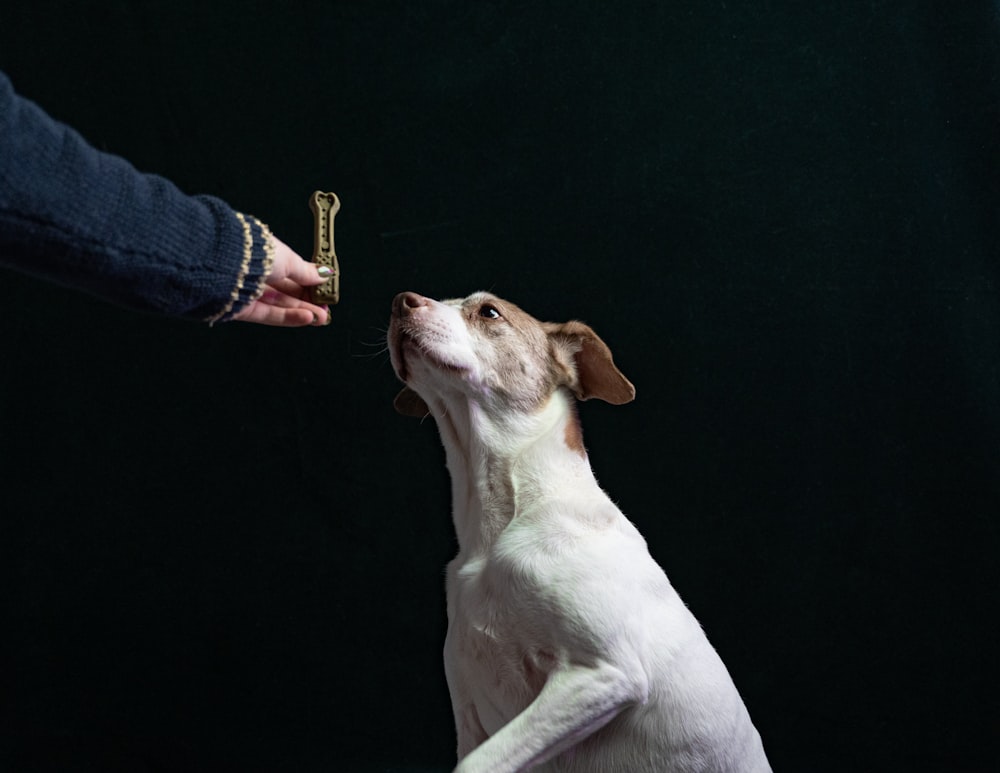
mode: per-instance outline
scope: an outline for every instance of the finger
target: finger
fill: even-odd
[[[299,285],[306,287],[321,284],[329,278],[321,275],[317,264],[305,260],[277,238],[274,236],[274,267],[272,275],[275,280],[287,278]]]
[[[258,302],[248,307],[235,316],[235,320],[271,326],[287,327],[320,326],[326,324],[328,317],[328,311],[317,307],[297,307],[293,308],[262,304]],[[313,308],[319,309],[314,312]]]
[[[306,289],[300,284],[289,278],[277,279],[272,278],[267,281],[268,289],[265,290],[264,296],[265,298],[273,291],[290,297],[291,298],[304,301],[308,299]]]
[[[256,322],[262,324],[291,326],[313,324],[326,324],[329,319],[329,311],[327,307],[313,304],[289,294],[284,293],[272,286],[267,286],[260,298],[243,308],[234,316],[235,320]],[[296,290],[302,289],[294,286]]]
[[[262,304],[275,306],[283,308],[299,308],[308,309],[317,314],[325,313],[328,309],[324,306],[314,304],[304,297],[299,297],[299,293],[303,292],[301,288],[293,283],[289,287],[291,293],[282,291],[275,285],[268,286],[257,302]]]
[[[314,263],[300,259],[292,264],[290,273],[288,275],[289,279],[304,287],[319,285],[329,280],[332,275],[328,267],[318,265]]]
[[[260,317],[256,322],[263,325],[279,327],[300,327],[312,325],[315,320],[315,315],[304,309],[290,309],[275,307],[264,307],[259,313]]]

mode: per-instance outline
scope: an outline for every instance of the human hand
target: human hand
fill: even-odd
[[[233,316],[234,320],[285,327],[320,326],[327,324],[329,316],[329,307],[315,305],[308,301],[307,288],[325,282],[329,277],[320,275],[321,268],[315,264],[305,260],[276,237],[272,236],[274,249],[274,258],[272,270],[265,280],[266,287],[260,298],[246,306]]]

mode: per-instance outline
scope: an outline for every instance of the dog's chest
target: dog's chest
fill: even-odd
[[[446,659],[449,671],[463,686],[470,701],[476,705],[481,721],[488,732],[493,732],[523,710],[537,697],[560,654],[544,627],[540,625],[532,610],[539,608],[531,588],[517,578],[500,562],[483,559],[450,566],[448,584],[448,613],[449,619]]]
[[[581,530],[589,537],[574,538],[569,525],[542,518],[540,522],[526,518],[509,526],[489,552],[471,559],[460,556],[449,566],[447,595],[449,624],[446,659],[450,671],[479,709],[495,715],[498,727],[527,707],[541,691],[550,672],[572,658],[586,638],[586,646],[601,647],[600,636],[590,614],[591,608],[579,602],[578,592],[593,600],[595,595],[582,588],[593,583],[606,589],[609,585],[594,553],[613,556],[622,536],[616,529],[601,538],[588,529]],[[579,566],[589,567],[582,578]]]
[[[532,685],[538,676],[532,664],[523,664],[525,652],[538,647],[541,643],[533,634],[531,616],[525,614],[531,591],[512,579],[509,572],[494,562],[485,559],[467,563],[451,573],[448,586],[449,631],[455,635],[455,654],[470,668],[494,675],[503,675],[503,682],[524,682],[526,686]]]

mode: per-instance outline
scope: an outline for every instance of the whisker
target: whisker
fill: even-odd
[[[375,328],[373,329],[379,336],[374,340],[357,339],[356,342],[363,347],[376,349],[376,351],[369,353],[352,353],[352,357],[369,358],[373,358],[388,354],[389,350],[388,339],[388,332],[387,328]]]
[[[373,360],[377,358],[386,363],[390,361],[388,354],[388,348],[383,349],[375,352],[354,353],[350,354],[352,358],[366,359]]]

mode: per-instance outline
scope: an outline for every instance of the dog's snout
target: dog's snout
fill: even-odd
[[[396,315],[401,317],[409,315],[416,309],[428,305],[428,299],[416,293],[407,291],[400,293],[394,298],[393,305],[393,310]]]

